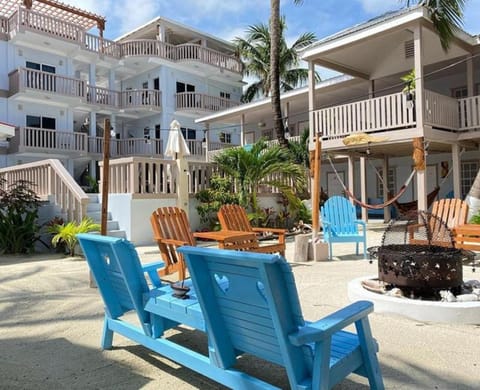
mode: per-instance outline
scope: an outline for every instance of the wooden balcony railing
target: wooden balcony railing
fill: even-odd
[[[480,96],[476,96],[459,99],[458,102],[459,118],[460,124],[460,129],[463,130],[480,129]]]
[[[161,93],[159,90],[147,89],[140,89],[138,90],[129,90],[121,92],[121,108],[136,108],[140,107],[155,108],[161,108]]]
[[[9,74],[10,91],[8,92],[12,95],[27,90],[33,90],[58,94],[72,97],[85,98],[85,81],[77,79],[42,71],[26,68],[19,68]]]
[[[8,24],[5,18],[0,19],[0,34],[13,35],[18,31],[23,31],[27,30],[44,34],[79,45],[81,49],[119,59],[123,57],[136,56],[146,56],[163,58],[170,61],[196,61],[240,74],[242,73],[242,63],[238,58],[209,48],[194,44],[188,44],[174,45],[153,39],[134,40],[120,43],[90,34],[80,27],[57,18],[30,10],[20,6],[17,11],[8,20]]]
[[[184,92],[175,94],[176,104],[176,110],[197,110],[214,111],[218,111],[237,106],[241,103],[233,101],[232,100],[204,94],[200,93],[190,92]]]
[[[424,107],[424,123],[434,126],[438,128],[453,130],[459,130],[459,100],[427,90],[424,90],[424,98],[425,102]]]
[[[317,131],[321,132],[325,138],[333,139],[342,137],[357,132],[370,132],[389,129],[399,128],[415,124],[413,107],[409,109],[405,94],[401,92],[394,94],[375,98],[332,107],[321,109],[314,112],[314,121]]]
[[[41,199],[48,199],[60,208],[61,212],[66,214],[68,221],[74,220],[79,221],[86,215],[87,206],[89,202],[89,198],[75,181],[60,161],[55,159],[48,159],[41,161],[4,168],[0,169],[0,177],[6,181],[6,185],[10,185],[21,180],[34,183],[34,187],[32,188]]]

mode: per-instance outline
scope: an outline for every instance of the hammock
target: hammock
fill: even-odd
[[[344,183],[337,171],[329,155],[328,159],[333,170],[346,195],[355,203],[365,208],[374,210],[381,209],[393,204],[397,207],[395,204],[400,204],[396,201],[403,195],[414,176],[416,170],[413,170],[407,179],[396,194],[392,196],[384,203],[371,205],[363,202],[355,197],[349,190]],[[416,200],[415,202],[415,208],[416,206]],[[434,197],[435,199],[436,193]],[[438,195],[438,189],[437,192]]]
[[[405,214],[417,210],[417,200],[401,203],[397,200],[403,195],[414,175],[416,169],[413,169],[410,175],[395,195],[389,194],[389,199],[384,203],[372,205],[365,203],[357,199],[348,189],[342,180],[331,160],[330,156],[327,157],[333,170],[346,195],[355,203],[364,208],[373,210],[382,209],[392,204],[398,210],[400,214]],[[427,209],[431,206],[438,194],[440,189],[440,186],[446,179],[452,170],[450,169],[440,185],[436,187],[427,196]]]
[[[417,202],[416,200],[408,202],[400,203],[396,201],[392,203],[395,207],[399,212],[399,213],[404,214],[418,210],[417,209]],[[427,209],[431,206],[438,194],[440,189],[440,186],[436,186],[428,195],[427,193]]]

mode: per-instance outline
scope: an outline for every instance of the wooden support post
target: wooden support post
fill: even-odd
[[[427,194],[426,171],[425,173],[426,165],[425,161],[424,138],[422,137],[418,137],[413,139],[413,156],[414,166],[416,171],[417,189],[417,211],[425,211],[428,209]]]
[[[312,191],[312,222],[314,237],[318,234],[319,228],[319,211],[320,189],[320,174],[321,164],[320,160],[321,152],[321,147],[320,134],[317,134],[315,138],[315,151],[312,168],[314,173]]]

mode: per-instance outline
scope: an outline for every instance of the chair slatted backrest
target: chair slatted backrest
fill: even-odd
[[[450,244],[451,240],[450,235],[451,234],[449,230],[461,225],[466,224],[468,213],[468,204],[460,199],[451,199],[441,199],[433,203],[431,214],[437,218],[430,218],[430,227],[432,234],[432,240],[440,242],[444,241]]]
[[[171,274],[178,271],[180,280],[185,278],[185,264],[182,255],[176,252],[179,245],[164,240],[174,240],[185,245],[195,246],[196,242],[191,230],[187,215],[183,209],[176,207],[161,207],[153,212],[150,219],[155,239],[158,245],[162,259],[165,264],[165,269],[159,272],[163,275]]]
[[[150,333],[149,316],[143,309],[143,294],[150,292],[146,281],[137,252],[132,244],[125,239],[91,234],[78,234],[77,237],[90,268],[104,302],[107,315],[115,319],[132,310],[136,311],[139,320],[146,334]]]
[[[231,204],[227,204],[220,207],[218,215],[219,219],[222,229],[227,230],[253,232],[252,227],[248,219],[245,209],[239,205]]]
[[[322,221],[330,223],[332,232],[334,234],[354,234],[358,233],[358,226],[354,222],[357,220],[355,207],[345,198],[341,196],[331,196],[324,204],[321,209],[321,213]]]
[[[289,377],[296,378],[297,384],[310,373],[311,367],[308,361],[308,355],[302,348],[291,345],[287,336],[305,324],[304,323],[293,274],[290,267],[283,257],[274,255],[185,246],[179,249],[185,256],[195,290],[204,315],[210,344],[210,354],[218,366],[225,368],[232,367],[238,354],[247,353],[284,366],[287,370]],[[292,388],[296,386],[291,382]]]

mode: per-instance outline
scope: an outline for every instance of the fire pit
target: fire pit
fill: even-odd
[[[475,255],[471,252],[455,248],[452,232],[441,219],[428,213],[420,212],[393,221],[387,226],[382,239],[382,246],[367,248],[370,256],[378,259],[378,279],[391,288],[397,287],[401,289],[404,295],[411,295],[424,298],[439,298],[440,290],[449,290],[455,293],[460,291],[463,281],[463,260]]]

